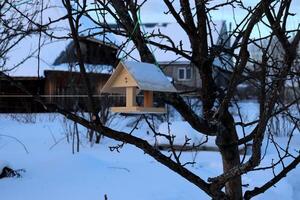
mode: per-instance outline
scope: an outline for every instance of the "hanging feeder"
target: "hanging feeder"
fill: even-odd
[[[121,61],[111,76],[102,89],[102,93],[113,93],[124,94],[125,92],[126,98],[126,107],[112,107],[111,110],[112,112],[123,113],[134,113],[138,114],[147,113],[165,113],[166,111],[165,107],[153,107],[153,92],[178,92],[175,88],[164,74],[156,65],[147,63],[130,61]],[[144,98],[143,105],[137,105],[136,100],[137,93],[141,92],[143,90]]]

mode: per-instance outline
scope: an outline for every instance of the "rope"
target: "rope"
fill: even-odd
[[[137,28],[140,23],[140,7],[137,11],[137,17],[138,19],[131,34],[129,36],[128,41],[125,47],[124,46],[123,54],[125,54],[124,56],[121,56],[121,60],[123,61],[127,55],[126,55],[126,51],[129,44],[132,39],[133,36]]]
[[[140,16],[139,17],[140,23],[142,28],[142,32],[145,33],[145,38],[147,42],[149,45],[150,46],[146,45],[149,47],[150,51],[154,58],[154,62],[156,63],[154,63],[158,68],[159,66],[157,60],[155,56],[154,51],[152,48],[152,45],[151,47],[149,40],[150,42],[149,37],[150,36],[147,36],[145,28],[141,21]]]
[[[140,25],[142,29],[142,33],[144,33],[146,34],[143,34],[145,39],[146,39],[147,43],[149,43],[149,36],[147,36],[146,31],[141,19],[140,8],[137,10],[137,21],[135,25],[133,30],[128,39],[128,42],[125,47],[123,51],[123,52],[125,55],[121,57],[122,62],[127,55],[126,54],[126,50],[128,46],[130,41],[131,41],[134,34],[138,26],[139,25]],[[150,46],[146,45],[149,47],[150,51],[152,54],[154,58],[154,62],[155,62],[154,64],[158,67],[159,67],[158,63],[154,54],[154,49],[153,51],[151,44]]]

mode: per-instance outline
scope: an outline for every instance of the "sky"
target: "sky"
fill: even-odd
[[[167,22],[175,22],[174,18],[169,14],[167,15],[163,13],[167,11],[167,8],[162,0],[148,0],[143,6],[140,12],[141,14],[141,19],[143,23],[151,23],[156,22],[160,23]],[[65,48],[68,42],[64,40],[57,42],[51,41],[51,44],[47,45],[47,47],[41,51],[41,68],[40,75],[43,75],[43,69],[53,69],[52,64],[54,60]],[[242,20],[246,13],[241,9],[237,7],[233,8],[230,6],[226,6],[219,9],[220,10],[215,10],[210,13],[213,20],[226,20],[228,26],[229,22],[231,22],[234,28],[234,18],[238,24]],[[16,48],[14,50],[10,56],[10,61],[7,63],[12,66],[19,61],[25,56],[28,55],[28,50],[33,49],[37,46],[38,37],[34,36],[28,38],[23,42]],[[29,75],[36,76],[37,74],[36,66],[37,66],[37,58],[32,58],[16,70],[10,73],[13,75]],[[300,22],[300,18],[299,14],[300,10],[300,0],[293,0],[293,4],[291,6],[291,11],[297,14],[288,21],[288,28],[292,29],[297,27]],[[47,20],[49,16],[53,19],[57,18],[65,14],[64,8],[61,8],[61,0],[50,0],[52,5],[59,6],[46,13],[43,19]],[[243,0],[243,2],[248,8],[249,6],[254,7],[259,1],[257,0]],[[262,25],[259,25],[259,28],[262,34],[266,34],[270,31]],[[211,2],[210,6],[219,3],[223,3],[227,0],[215,0]],[[258,25],[253,33],[252,37],[259,37]],[[59,24],[60,26],[67,27],[68,25],[66,21]],[[178,10],[179,6],[178,0],[175,0],[175,6]],[[65,30],[60,33],[62,34],[66,34],[69,32]],[[114,20],[108,18],[109,22],[114,23]],[[190,1],[192,5],[194,1]]]
[[[159,0],[151,0],[144,4],[144,8],[141,12],[143,22],[153,22],[157,21],[164,22],[170,22],[168,21],[175,22],[174,18],[170,14],[165,16],[164,12],[168,11],[163,1]],[[245,17],[247,13],[242,9],[238,7],[234,8],[230,6],[225,6],[217,10],[215,10],[210,13],[213,20],[225,20],[228,24],[231,22],[234,28],[235,21],[238,23]],[[299,16],[291,17],[288,23],[288,28],[292,29],[296,28],[300,22],[300,0],[293,0],[291,7],[291,12],[295,13]],[[243,0],[244,5],[247,7],[254,7],[261,1],[257,0]],[[209,6],[210,7],[217,4],[226,2],[228,0],[213,0]],[[265,34],[269,31],[264,26],[260,24],[260,30]],[[253,34],[254,38],[258,36],[258,30],[255,30]],[[178,1],[174,1],[177,2],[175,5],[179,9],[179,5]],[[190,1],[192,6],[194,1]]]
[[[169,14],[167,15],[163,13],[168,10],[165,4],[162,0],[148,0],[141,9],[141,18],[143,23],[166,22],[175,22],[175,19]],[[217,10],[215,10],[210,13],[213,20],[225,20],[229,23],[231,21],[234,25],[234,21],[240,22],[244,17],[247,13],[242,9],[238,7],[233,8],[232,6],[225,6]],[[293,0],[292,2],[291,9],[292,13],[296,13],[299,15],[291,18],[293,19],[289,21],[288,26],[291,28],[295,28],[300,22],[300,0]],[[243,0],[244,5],[247,7],[253,7],[257,5],[261,0]],[[214,5],[222,3],[227,2],[227,0],[212,0],[207,7],[211,7]],[[176,10],[180,7],[178,0],[175,0],[174,3]],[[194,1],[190,0],[191,7]],[[115,22],[111,17],[110,22]],[[235,21],[234,19],[233,15],[235,17]]]

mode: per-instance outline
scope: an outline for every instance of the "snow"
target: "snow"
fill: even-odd
[[[122,61],[123,65],[132,76],[137,83],[139,87],[139,89],[144,90],[154,91],[167,92],[178,92],[175,88],[164,74],[159,67],[153,64],[141,62],[129,61]]]
[[[14,169],[25,169],[26,173],[22,173],[22,178],[6,178],[0,180],[0,187],[1,199],[10,200],[48,200],[52,199],[59,200],[70,199],[75,200],[88,199],[92,200],[103,199],[106,193],[108,199],[155,200],[177,200],[210,199],[207,195],[192,184],[131,145],[125,145],[119,153],[110,151],[109,147],[120,143],[107,139],[103,139],[101,145],[90,145],[87,141],[84,128],[80,127],[80,135],[81,141],[79,153],[72,154],[72,145],[66,141],[65,121],[61,116],[52,114],[32,115],[34,123],[29,123],[13,120],[7,115],[0,115],[0,159],[9,162]],[[201,152],[187,152],[182,154],[182,161],[190,161],[195,158],[196,164],[186,166],[192,171],[205,179],[218,175],[222,172],[221,156],[216,152]],[[300,192],[300,170],[298,166],[286,177],[265,193],[253,198],[257,200],[269,199],[276,200],[294,200],[299,199]],[[249,185],[244,191],[252,189],[256,186],[260,186],[274,176],[271,170],[266,170],[262,172],[253,172],[243,175],[243,183]],[[117,115],[110,123],[110,127],[127,132],[131,130],[137,119],[133,117],[128,117]],[[180,116],[170,117],[171,126],[174,131],[184,132],[190,136],[199,135],[188,126],[185,121],[180,121]],[[248,116],[248,120],[256,119],[258,107],[256,102],[239,102],[242,113]],[[152,144],[154,140],[152,133],[142,120],[132,134],[148,140]],[[265,157],[262,161],[261,166],[269,165],[278,155],[270,143]],[[299,149],[300,136],[297,132],[290,145],[291,152]],[[28,149],[29,155],[19,143],[2,135],[7,135],[18,138]],[[286,137],[276,137],[276,142],[284,146],[289,138]],[[161,131],[166,130],[166,123],[162,123],[157,129]],[[268,141],[264,141],[263,148],[264,150]],[[234,107],[231,112],[236,112]],[[275,173],[280,169],[276,168]]]
[[[0,121],[1,127],[1,132],[18,137],[28,148],[30,153],[28,154],[17,144],[0,136],[1,146],[0,157],[11,161],[15,168],[23,168],[27,170],[20,179],[4,179],[0,180],[0,185],[1,199],[10,200],[39,199],[50,200],[54,199],[58,200],[71,199],[75,200],[90,199],[103,199],[106,193],[109,199],[182,199],[186,197],[193,199],[200,197],[206,198],[205,194],[179,176],[158,164],[152,158],[145,156],[143,152],[128,145],[121,149],[121,153],[114,152],[110,152],[108,147],[117,144],[107,139],[99,146],[90,147],[87,143],[83,142],[80,152],[74,155],[71,152],[71,146],[65,140],[51,149],[55,142],[53,138],[57,141],[65,136],[60,125],[63,119],[53,116],[50,119],[45,115],[39,115],[38,124],[24,124],[8,120],[2,116]]]
[[[216,137],[214,136],[206,136],[197,131],[191,127],[189,123],[185,121],[174,121],[169,124],[166,122],[162,123],[159,127],[159,132],[163,134],[173,136],[174,138],[174,142],[173,140],[174,145],[184,145],[186,141],[187,138],[191,140],[189,140],[189,145],[197,145],[201,144],[202,147],[212,147],[217,148],[217,146],[215,143]],[[161,136],[157,136],[157,143],[161,145],[164,144],[169,144],[169,140],[165,137]],[[239,134],[239,138],[243,138],[244,137],[242,132],[238,132]],[[244,148],[244,146],[239,146],[240,150]]]
[[[160,124],[159,128],[159,132],[166,135],[171,135],[175,136],[174,140],[174,144],[182,145],[186,142],[186,137],[190,139],[190,144],[194,144],[196,145],[205,142],[202,146],[216,147],[215,142],[216,137],[210,135],[208,138],[191,127],[189,123],[180,119],[175,119],[169,123],[165,122]],[[257,119],[258,115],[258,104],[254,102],[248,101],[242,101],[238,104],[241,114],[244,119],[244,123],[250,122]],[[238,126],[237,129],[238,137],[241,139],[252,131],[255,125],[244,128],[245,135],[241,127]],[[234,105],[231,110],[234,114],[235,119],[237,122],[240,121],[237,111],[239,109]],[[169,144],[169,141],[164,137],[158,137],[158,144]]]
[[[159,132],[166,135],[170,135],[175,136],[174,141],[173,141],[175,145],[182,145],[186,142],[186,138],[192,139],[190,141],[191,146],[193,144],[197,145],[206,141],[206,136],[202,134],[201,134],[192,128],[187,122],[183,121],[174,121],[168,125],[167,121],[163,123],[159,126]],[[214,137],[209,137],[206,143],[205,142],[205,146],[214,146],[215,148]],[[169,141],[164,137],[158,137],[158,143],[161,144],[169,144]]]
[[[291,171],[288,175],[269,190],[253,199],[284,199],[295,200],[299,199],[299,195],[300,187],[299,188],[300,181],[299,177],[300,175],[300,169],[298,165],[294,170]],[[266,181],[272,179],[273,175],[272,171],[255,171],[250,173],[250,175],[244,175],[243,178],[244,184],[251,184],[247,189],[254,189],[253,185],[261,186],[266,183]],[[261,167],[270,166],[273,162],[278,160],[278,156],[275,147],[271,145],[273,144],[269,144],[265,158],[262,160]],[[292,139],[291,146],[291,152],[297,155],[296,149],[299,150],[300,137],[299,133]],[[274,140],[284,148],[287,143],[288,137],[278,137]],[[274,174],[278,174],[281,169],[278,165],[274,170]],[[265,139],[263,146],[263,153],[265,150],[267,141]],[[284,163],[287,164],[293,160],[289,160],[289,162],[285,161]]]

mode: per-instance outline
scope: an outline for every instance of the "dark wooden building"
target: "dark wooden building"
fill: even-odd
[[[39,104],[33,101],[32,96],[25,93],[20,89],[13,84],[10,81],[3,77],[0,77],[0,113],[21,113],[38,112],[42,112],[44,111],[43,107]],[[30,93],[34,95],[39,94],[43,94],[44,90],[45,82],[45,78],[29,77],[13,77],[15,84],[22,84]]]
[[[77,72],[50,70],[45,70],[43,78],[31,77],[13,77],[14,83],[23,85],[33,96],[37,94],[48,103],[55,103],[71,111],[87,111],[87,93],[84,79],[82,73]],[[0,80],[0,113],[24,113],[45,112],[44,108],[39,104],[33,101],[33,97],[23,92],[3,77]],[[118,48],[112,44],[105,43],[94,38],[84,37],[79,37],[81,50],[85,64],[93,66],[104,65],[114,66],[118,61],[116,57]],[[88,73],[88,74],[92,87],[94,99],[97,109],[100,109],[103,105],[107,107],[112,102],[108,96],[100,96],[100,90],[110,76],[110,74],[94,73]],[[70,42],[64,51],[61,52],[54,62],[54,65],[67,64],[73,64],[78,63],[78,60],[74,46],[74,42]],[[124,97],[115,97],[114,102],[115,104],[122,103]]]
[[[83,74],[76,72],[59,71],[47,70],[45,73],[45,78],[44,97],[46,97],[47,103],[54,103],[59,105],[69,110],[75,111],[80,110],[86,111],[88,108],[88,95],[84,79]],[[93,97],[97,107],[99,110],[101,106],[106,100],[106,96],[101,95],[101,89],[109,78],[111,74],[91,73],[87,73],[92,87]]]
[[[87,101],[88,99],[85,83],[82,74],[78,72],[56,71],[49,70],[44,72],[45,77],[40,78],[34,77],[13,77],[14,81],[13,85],[10,81],[4,78],[0,78],[0,113],[35,113],[46,112],[40,104],[34,101],[32,95],[39,95],[47,103],[59,105],[71,111],[88,111]],[[110,74],[92,73],[87,73],[92,86],[94,100],[98,109],[100,109],[102,104],[107,104],[104,106],[109,106],[110,101],[108,96],[100,95],[100,91],[110,76]],[[25,93],[17,87],[16,88],[15,84],[21,84],[31,95]]]
[[[118,61],[116,56],[118,51],[118,49],[115,45],[102,42],[101,40],[98,40],[94,38],[85,37],[81,37],[79,38],[80,42],[81,51],[83,58],[85,64],[98,65],[116,65]],[[73,63],[77,63],[78,59],[76,53],[76,49],[74,45],[74,42],[72,40],[67,46],[65,50],[61,52],[59,56],[54,61],[53,65],[68,64]]]

